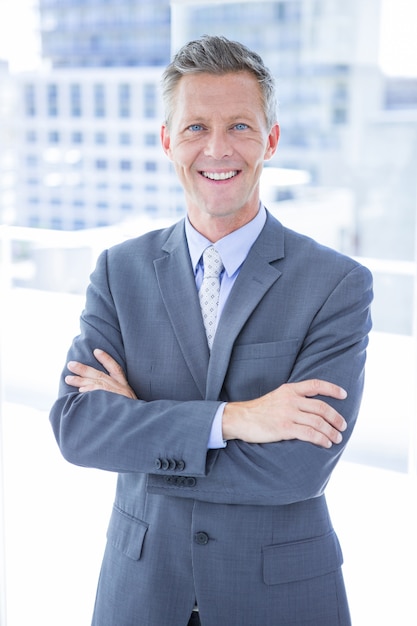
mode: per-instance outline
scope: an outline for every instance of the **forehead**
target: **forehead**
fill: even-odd
[[[218,75],[207,73],[195,73],[182,76],[178,83],[173,100],[173,110],[182,115],[197,112],[208,114],[218,111],[229,112],[234,110],[237,114],[241,111],[256,113],[263,110],[263,102],[261,88],[255,76],[246,71]]]

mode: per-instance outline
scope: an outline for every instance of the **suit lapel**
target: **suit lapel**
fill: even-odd
[[[251,314],[268,291],[281,275],[281,271],[270,263],[284,256],[284,235],[282,225],[268,214],[267,224],[252,247],[248,256],[242,267],[227,301],[218,326],[212,349],[208,372],[206,399],[217,399],[221,391],[229,364],[234,343],[238,335]]]
[[[176,224],[162,249],[168,254],[155,260],[154,265],[162,297],[175,333],[185,360],[203,398],[218,400],[227,371],[234,343],[241,330],[253,311],[273,284],[279,279],[282,272],[270,264],[284,256],[284,230],[280,223],[268,213],[267,221],[263,230],[252,247],[248,256],[242,267],[223,311],[217,330],[210,359],[195,282],[185,237],[183,221]]]
[[[185,237],[183,222],[179,222],[174,228],[163,249],[169,253],[153,261],[162,297],[168,313],[173,329],[178,341],[185,360],[203,398],[205,397],[207,372],[209,354],[194,277]]]

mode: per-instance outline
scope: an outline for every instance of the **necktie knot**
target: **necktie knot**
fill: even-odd
[[[220,289],[220,275],[223,269],[223,265],[219,252],[212,246],[210,246],[203,251],[204,274],[202,284],[199,293],[200,304],[209,348],[211,349],[216,328],[216,323]]]
[[[204,274],[204,278],[213,277],[218,278],[223,270],[223,265],[220,254],[213,246],[209,246],[204,250],[203,254]]]

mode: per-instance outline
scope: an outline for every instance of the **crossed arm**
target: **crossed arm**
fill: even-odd
[[[223,414],[223,439],[228,440],[238,439],[245,442],[261,444],[295,439],[327,448],[342,441],[342,433],[346,428],[346,421],[331,405],[314,396],[323,396],[342,400],[348,397],[344,389],[332,383],[317,379],[310,379],[300,382],[284,384],[266,395],[250,401],[227,403]],[[64,379],[67,384],[77,388],[82,394],[95,390],[104,390],[133,399],[138,399],[129,384],[120,365],[108,354],[102,350],[96,349],[93,354],[97,360],[105,369],[107,373],[75,361],[68,363],[68,369],[73,373]]]

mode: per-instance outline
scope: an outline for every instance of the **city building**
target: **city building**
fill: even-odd
[[[170,58],[170,4],[169,0],[73,0],[39,0],[40,24],[43,57],[51,62],[53,67],[89,67],[112,66],[118,67],[135,66],[157,66],[166,65]]]
[[[161,150],[159,136],[163,113],[159,94],[160,68],[110,68],[100,69],[84,68],[47,71],[43,73],[23,74],[17,77],[19,107],[17,112],[15,133],[19,152],[19,181],[17,199],[19,225],[69,230],[89,228],[113,224],[141,213],[151,216],[181,214],[183,210],[182,194],[169,161]]]
[[[413,166],[413,119],[405,120],[402,142],[393,141],[389,151],[380,149],[380,137],[374,126],[384,110],[399,109],[399,97],[413,105],[413,83],[386,82],[378,67],[380,0],[343,2],[339,0],[286,0],[256,2],[181,0],[150,2],[139,0],[122,2],[89,0],[40,0],[41,30],[44,57],[53,65],[41,72],[19,75],[14,144],[18,157],[18,188],[14,224],[68,230],[110,225],[134,216],[151,215],[176,217],[184,213],[183,198],[174,173],[159,144],[159,130],[163,117],[158,89],[160,73],[170,54],[186,41],[206,33],[223,34],[257,49],[276,76],[280,103],[281,140],[279,150],[269,165],[274,168],[307,171],[316,198],[321,189],[349,189],[351,225],[343,230],[343,250],[353,254],[371,256],[379,250],[393,258],[411,259],[414,247],[415,194],[406,195],[398,177],[381,175],[383,171],[395,172],[407,153]],[[377,230],[389,247],[381,247],[375,237],[375,221],[387,225],[385,230]],[[389,208],[394,197],[399,220],[395,221]],[[125,47],[114,44],[125,33]],[[344,214],[344,208],[335,204],[334,211]],[[96,55],[90,46],[96,41]],[[142,29],[146,27],[147,37],[142,37]],[[147,44],[147,54],[139,47]],[[297,223],[304,222],[301,211]],[[95,39],[100,31],[100,46]],[[281,195],[280,200],[292,200]]]

